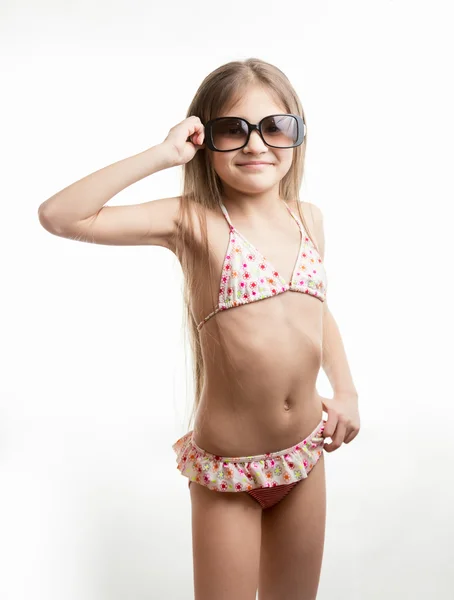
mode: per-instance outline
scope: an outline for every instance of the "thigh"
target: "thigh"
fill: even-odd
[[[261,538],[261,506],[245,492],[218,492],[196,483],[192,482],[190,488],[192,511],[192,532],[195,600],[255,600],[258,584]]]
[[[262,542],[260,566],[258,600],[315,600],[319,582],[324,545],[326,510],[326,493],[324,459],[324,452],[306,478],[299,482],[284,499],[274,506],[262,512]]]

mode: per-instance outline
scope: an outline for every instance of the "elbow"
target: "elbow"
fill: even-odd
[[[41,205],[38,210],[38,218],[39,222],[43,228],[47,231],[56,235],[58,235],[61,233],[61,229],[56,222],[51,216],[47,210]]]

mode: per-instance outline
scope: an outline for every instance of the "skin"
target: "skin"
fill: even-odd
[[[316,381],[321,365],[324,303],[308,294],[288,292],[272,298],[218,313],[201,328],[201,344],[205,365],[206,382],[194,427],[194,442],[208,452],[222,456],[246,456],[276,451],[296,444],[316,427],[322,416],[322,401],[316,390]],[[246,493],[218,493],[198,484],[190,484],[192,522],[195,600],[255,600],[258,588],[258,600],[315,600],[319,582],[325,534],[326,499],[324,453],[306,479],[302,480],[286,497],[273,507],[265,510]],[[295,222],[279,199],[279,182],[291,166],[294,149],[272,149],[265,145],[257,132],[253,132],[246,147],[238,151],[210,154],[212,164],[224,184],[224,202],[234,225],[273,265],[288,281],[294,267],[300,243],[300,233]],[[269,114],[288,112],[260,87],[249,88],[237,105],[229,107],[221,116],[243,117],[253,124]],[[216,296],[229,233],[228,225],[220,209],[207,214],[208,236],[211,245],[213,270],[217,275],[211,290]],[[198,322],[211,311],[208,287],[205,296],[192,306]],[[237,164],[249,160],[267,160],[273,164],[262,169],[247,170]],[[303,210],[316,241],[318,235],[306,202]],[[215,320],[221,329],[224,344],[219,343]],[[296,212],[296,204],[288,204]]]
[[[294,445],[317,426],[322,414],[322,407],[315,385],[321,362],[323,322],[323,302],[309,295],[290,292],[265,300],[219,313],[201,328],[201,340],[206,369],[206,384],[194,427],[196,443],[209,452],[226,456],[243,456],[274,451]],[[273,265],[288,281],[294,267],[300,243],[300,233],[295,222],[279,198],[279,183],[291,166],[294,149],[278,149],[266,147],[257,132],[252,132],[248,145],[241,150],[223,153],[210,152],[211,161],[224,186],[223,201],[234,225]],[[255,124],[266,115],[288,111],[261,87],[254,87],[236,104],[218,116],[240,116]],[[229,233],[228,224],[218,208],[207,215],[209,241],[212,245],[213,271],[220,274],[212,283],[214,294],[218,288]],[[194,306],[194,312],[201,319],[209,313],[209,293]],[[248,160],[262,160],[273,163],[261,169],[246,169],[238,164]],[[215,320],[221,328],[225,345],[217,344]],[[288,203],[295,213],[297,205]]]

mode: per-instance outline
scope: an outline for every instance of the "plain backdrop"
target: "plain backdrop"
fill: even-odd
[[[177,470],[172,445],[185,431],[192,399],[190,362],[185,363],[181,269],[170,251],[157,247],[114,247],[81,243],[51,235],[38,224],[38,204],[71,183],[103,167],[163,141],[171,127],[185,118],[187,108],[204,76],[229,60],[258,57],[278,65],[289,77],[303,102],[308,124],[308,147],[301,199],[318,205],[324,216],[330,308],[339,325],[360,399],[361,431],[355,441],[325,455],[328,497],[326,539],[318,600],[453,599],[453,545],[453,329],[452,236],[454,100],[452,81],[453,36],[449,2],[410,0],[246,2],[28,1],[0,0],[1,91],[0,100],[1,219],[0,252],[0,597],[4,600],[191,600],[193,596],[190,500],[186,480]],[[119,193],[108,204],[131,204],[179,194],[182,171],[176,168],[154,174]],[[316,385],[321,396],[333,395],[323,370]]]

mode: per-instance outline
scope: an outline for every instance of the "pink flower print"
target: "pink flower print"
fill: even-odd
[[[226,491],[227,489],[227,485],[225,481],[222,481],[220,485],[221,490]]]
[[[250,273],[246,271],[243,274],[243,278],[245,279],[249,279],[250,277]]]
[[[307,256],[307,255],[304,251],[301,256],[301,257],[306,258]]]
[[[227,255],[226,256],[226,260],[230,260],[231,256],[229,254]]]
[[[259,267],[261,270],[265,270],[266,269],[266,265],[262,263],[261,264],[260,262]]]
[[[243,299],[248,299],[249,297],[247,293],[247,292],[243,294]]]
[[[256,292],[254,291],[252,291],[252,295],[255,296],[256,294]]]
[[[283,286],[281,289],[282,292],[286,291],[286,287]]]
[[[308,466],[308,462],[309,461],[305,460],[303,462],[304,467],[307,468]]]
[[[250,287],[254,289],[257,285],[258,284],[254,281],[253,281],[249,283]]]
[[[278,291],[274,288],[270,291],[272,291],[272,294],[276,294],[277,292]]]
[[[224,268],[225,271],[229,271],[231,269],[231,265],[230,264],[226,264]]]
[[[242,487],[240,483],[236,483],[234,487],[235,487],[235,489],[237,492],[242,491]]]
[[[313,273],[317,273],[317,271],[315,270],[313,270]]]
[[[255,260],[255,256],[252,254],[248,254],[247,257],[248,260],[253,261]]]
[[[243,288],[244,288],[246,284],[242,281],[240,284],[240,287]]]
[[[226,474],[227,477],[232,478],[233,476],[233,469],[227,466],[226,470],[225,468],[224,470]],[[226,464],[225,462],[224,464]],[[228,463],[227,464],[228,466]]]
[[[322,262],[321,258],[318,258],[318,262],[321,263]]]
[[[220,287],[219,292],[219,294],[223,294],[224,290],[224,287]]]
[[[230,286],[227,290],[227,294],[230,295],[233,293],[233,290]]]
[[[247,266],[247,263],[243,263],[242,267],[243,265],[243,268],[247,268],[248,264]]]
[[[258,281],[261,281],[259,282],[263,284],[265,280],[263,279],[265,278],[262,278]]]
[[[302,280],[298,283],[301,285],[304,285],[304,280]]]
[[[228,278],[225,276],[222,277],[222,282],[225,283],[226,283]]]
[[[277,271],[274,271],[273,274],[275,277],[279,277],[279,275]]]

